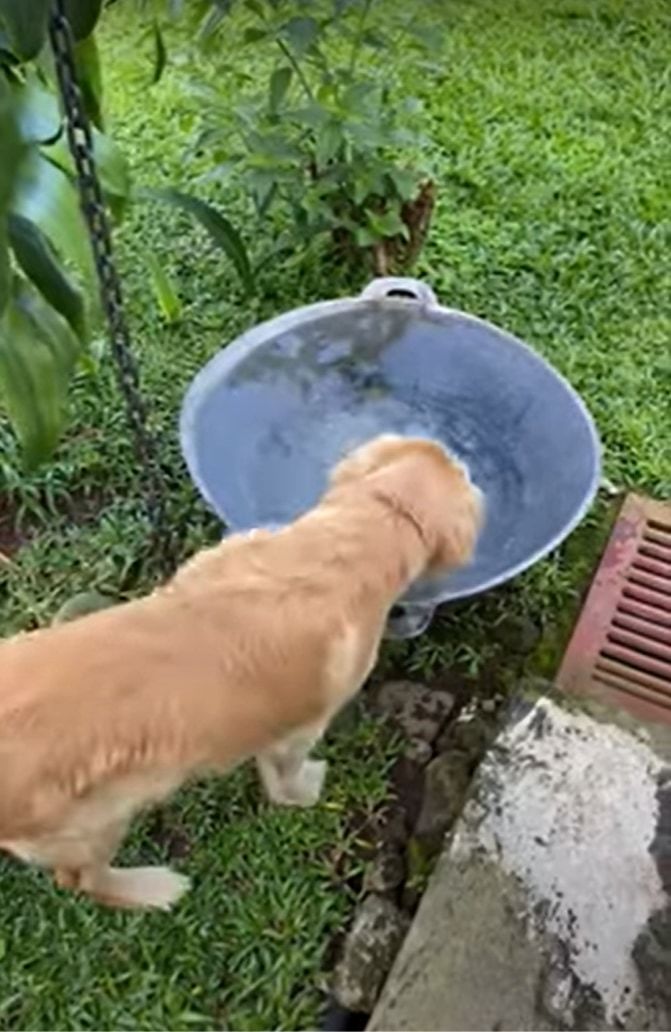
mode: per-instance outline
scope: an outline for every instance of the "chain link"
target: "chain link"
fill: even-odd
[[[88,230],[99,283],[100,296],[108,327],[116,377],[125,405],[137,459],[146,479],[144,493],[146,508],[152,531],[152,551],[162,572],[168,572],[173,567],[175,544],[168,525],[165,500],[165,485],[160,469],[156,439],[148,428],[147,410],[141,390],[138,369],[132,351],[130,335],[125,315],[120,279],[115,265],[109,221],[96,169],[91,128],[78,83],[70,24],[65,13],[65,0],[54,0],[49,27],[50,38],[65,116],[69,147],[75,166],[82,211]]]

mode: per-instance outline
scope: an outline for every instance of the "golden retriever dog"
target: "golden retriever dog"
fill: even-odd
[[[481,499],[463,467],[432,441],[386,435],[358,448],[335,467],[320,503],[285,529],[236,535],[194,556],[168,583],[147,597],[0,642],[0,848],[53,871],[58,886],[74,889],[110,906],[169,908],[187,889],[189,880],[164,867],[115,868],[110,864],[134,815],[171,794],[190,778],[226,771],[253,756],[268,798],[277,804],[309,806],[318,802],[327,764],[309,754],[336,712],[359,690],[374,665],[389,609],[415,579],[459,567],[470,559],[481,523]]]

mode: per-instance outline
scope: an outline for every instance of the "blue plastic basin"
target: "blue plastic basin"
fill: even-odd
[[[195,378],[186,395],[181,416],[181,444],[190,473],[201,494],[231,530],[288,522],[314,504],[325,486],[328,469],[350,448],[384,431],[431,436],[444,442],[468,467],[487,499],[486,523],[472,565],[436,583],[415,585],[405,600],[429,606],[482,592],[515,576],[555,548],[577,524],[593,499],[600,477],[599,442],[592,419],[575,390],[533,350],[499,328],[467,314],[439,306],[429,288],[413,280],[374,280],[360,297],[320,303],[296,310],[252,329],[219,352]]]

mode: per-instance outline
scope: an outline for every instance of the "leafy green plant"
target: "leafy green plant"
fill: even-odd
[[[273,0],[240,0],[237,4],[218,1],[205,14],[198,33],[211,56],[220,45],[223,56],[231,46],[248,48],[253,66],[233,84],[242,96],[231,105],[231,83],[225,74],[198,88],[204,103],[204,125],[196,147],[210,149],[215,165],[213,177],[228,175],[235,167],[240,173],[262,218],[279,202],[289,208],[294,231],[303,242],[328,234],[338,249],[348,253],[355,249],[371,252],[378,273],[412,263],[424,241],[433,208],[435,192],[433,183],[424,178],[420,160],[422,103],[401,93],[393,69],[397,55],[412,48],[426,59],[430,43],[426,33],[418,29],[416,9],[399,19],[387,6],[373,0],[296,0],[290,3]]]
[[[64,427],[69,384],[98,317],[91,256],[77,194],[73,165],[66,145],[64,124],[55,93],[55,74],[46,40],[49,3],[44,0],[28,0],[24,3],[0,0],[0,135],[3,151],[0,178],[0,400],[22,445],[25,463],[32,467],[52,452]],[[69,0],[67,8],[75,37],[75,57],[84,99],[94,126],[94,148],[104,191],[111,207],[120,215],[131,188],[124,157],[102,130],[101,85],[94,29],[100,10],[100,0]]]
[[[53,453],[67,422],[67,401],[70,384],[80,361],[89,358],[86,351],[101,314],[88,234],[80,208],[74,167],[57,98],[55,69],[47,38],[50,0],[0,0],[0,138],[3,147],[0,168],[0,405],[21,444],[25,466],[33,467]],[[102,84],[94,29],[101,11],[101,0],[67,0],[65,5],[75,41],[74,56],[81,92],[92,126],[94,156],[103,194],[113,216],[120,220],[133,191],[125,156],[103,130]],[[154,192],[159,199],[190,212],[232,260],[247,291],[252,289],[252,272],[242,239],[227,219],[204,202],[172,189]],[[182,305],[163,267],[150,255],[146,263],[160,311],[169,323],[179,318]],[[160,30],[155,25],[155,83],[160,79],[166,57]]]

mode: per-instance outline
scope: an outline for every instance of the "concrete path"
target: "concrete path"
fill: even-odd
[[[477,775],[469,802],[448,841],[370,1023],[373,1030],[671,1029],[671,736],[657,730],[653,737],[618,722],[605,721],[547,699],[517,704]]]

